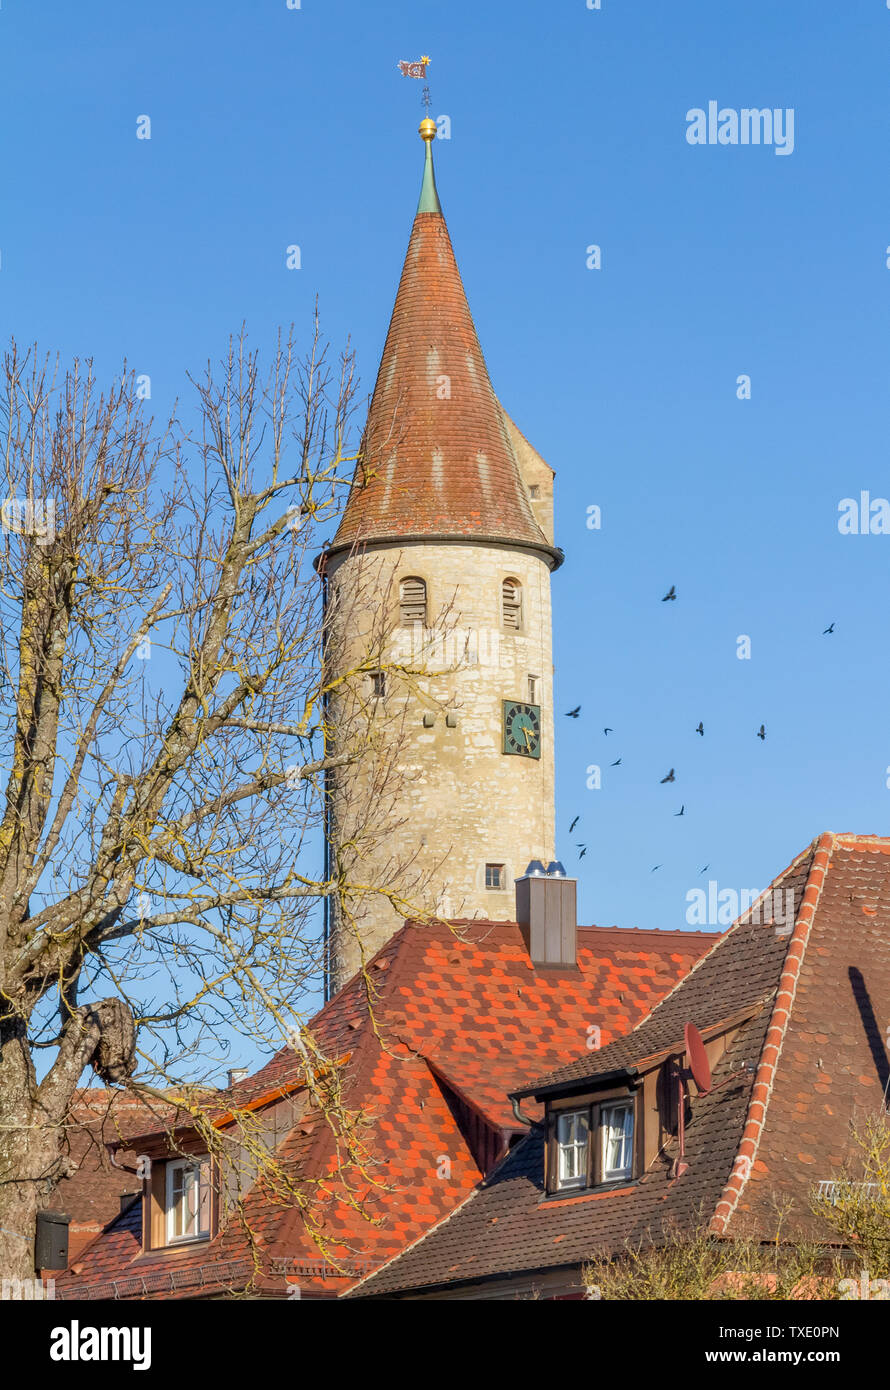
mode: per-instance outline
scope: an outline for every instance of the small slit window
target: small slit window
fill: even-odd
[[[402,627],[413,627],[417,624],[426,625],[427,619],[427,590],[425,581],[421,577],[411,576],[402,579],[400,583],[400,622]]]
[[[516,578],[508,578],[503,581],[502,590],[502,618],[503,626],[508,629],[520,630],[522,626],[522,586]]]
[[[373,699],[381,699],[385,698],[386,692],[386,680],[385,673],[381,671],[370,672],[371,690]]]

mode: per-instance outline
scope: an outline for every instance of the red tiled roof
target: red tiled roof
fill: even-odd
[[[473,922],[423,927],[407,924],[382,948],[369,967],[377,1032],[369,1018],[364,980],[355,976],[308,1026],[323,1056],[348,1058],[343,1075],[345,1103],[365,1114],[369,1169],[378,1186],[354,1171],[337,1175],[337,1145],[326,1122],[310,1114],[297,1123],[278,1154],[283,1167],[312,1188],[328,1257],[344,1260],[349,1269],[362,1260],[383,1261],[413,1241],[470,1193],[481,1175],[447,1094],[450,1087],[496,1131],[516,1125],[506,1096],[528,1072],[586,1052],[592,1025],[607,1043],[632,1026],[681,977],[714,939],[712,934],[580,928],[577,970],[537,970],[531,965],[517,924]],[[79,1297],[77,1290],[151,1270],[175,1269],[183,1282],[191,1271],[251,1258],[251,1239],[235,1219],[207,1247],[141,1257],[137,1216],[127,1213],[80,1255],[78,1273],[57,1280],[57,1296]],[[321,1257],[300,1211],[274,1204],[255,1188],[246,1199],[245,1214],[252,1238],[261,1237],[263,1258],[296,1261],[303,1291],[341,1290],[352,1280],[299,1273],[318,1265]],[[301,1080],[301,1063],[293,1051],[284,1048],[259,1072],[237,1085],[226,1099],[234,1106]],[[362,1213],[343,1198],[347,1187],[358,1184]]]
[[[890,1014],[890,838],[824,834],[770,886],[794,889],[795,919],[791,935],[780,935],[773,923],[755,925],[742,918],[632,1032],[589,1057],[580,1058],[540,1077],[531,1090],[562,1082],[566,1087],[683,1047],[683,1023],[692,1020],[702,1029],[748,1013],[714,1071],[714,1090],[694,1099],[687,1134],[687,1171],[678,1181],[671,1176],[677,1140],[670,1141],[639,1180],[630,1187],[553,1202],[544,1197],[542,1127],[537,1125],[459,1209],[398,1258],[360,1284],[351,1296],[380,1297],[550,1269],[577,1267],[598,1251],[618,1250],[625,1240],[658,1240],[669,1224],[690,1226],[708,1220],[717,1235],[745,1229],[773,1239],[776,1233],[776,1198],[793,1200],[796,1229],[827,1237],[808,1209],[814,1183],[837,1176],[844,1163],[855,1156],[849,1122],[878,1111],[890,1085],[890,1059],[883,1029]]]
[[[413,537],[460,537],[493,538],[535,547],[559,559],[534,517],[504,417],[490,381],[443,215],[439,212],[418,212],[415,218],[369,412],[351,493],[332,547],[336,550],[362,542]]]
[[[77,1090],[64,1125],[64,1150],[71,1169],[70,1175],[60,1182],[57,1195],[58,1204],[71,1218],[72,1247],[79,1243],[73,1238],[77,1227],[95,1233],[119,1213],[120,1196],[139,1190],[141,1184],[133,1172],[114,1165],[107,1146],[145,1130],[155,1130],[166,1116],[167,1108],[160,1102],[148,1101],[128,1092],[112,1088],[91,1087]]]

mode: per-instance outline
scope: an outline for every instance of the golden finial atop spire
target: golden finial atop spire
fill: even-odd
[[[424,141],[429,143],[436,138],[437,130],[436,122],[428,116],[421,121],[419,128],[419,133]]]

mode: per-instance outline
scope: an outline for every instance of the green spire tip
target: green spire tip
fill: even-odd
[[[418,213],[442,213],[437,191],[432,154],[432,140],[425,137],[425,159],[423,179],[420,197],[417,209]]]

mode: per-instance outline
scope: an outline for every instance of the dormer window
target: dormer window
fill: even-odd
[[[580,1108],[553,1110],[549,1117],[549,1139],[547,1165],[549,1191],[556,1192],[587,1189],[631,1180],[635,1175],[635,1102],[633,1097],[617,1096],[608,1097]]]

